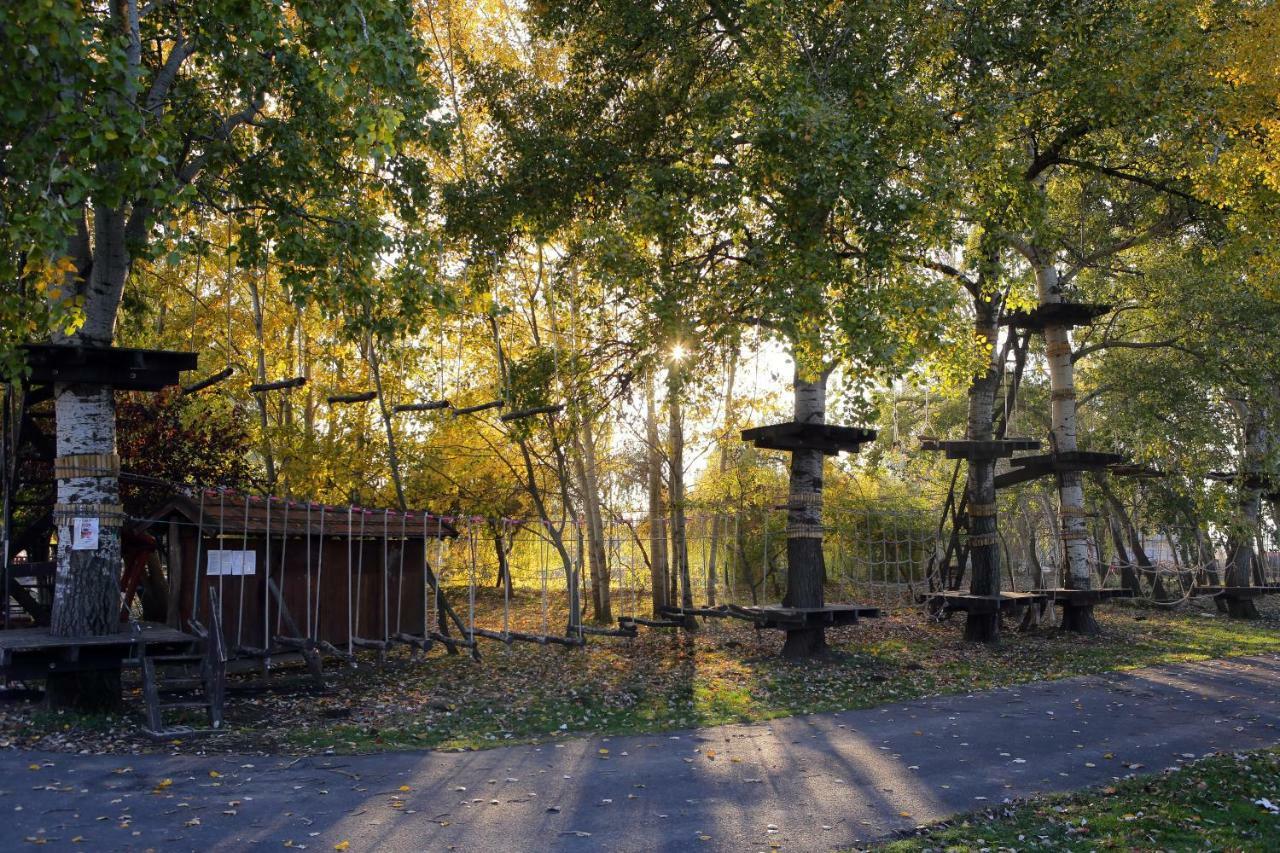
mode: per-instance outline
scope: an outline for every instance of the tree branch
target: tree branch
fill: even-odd
[[[265,93],[259,90],[248,105],[241,110],[225,117],[209,138],[215,141],[225,142],[229,139],[236,128],[246,124],[250,124],[261,109],[265,101]],[[182,183],[189,184],[198,176],[208,159],[209,153],[205,152],[192,160],[179,170],[178,177]]]
[[[194,46],[189,44],[180,32],[178,38],[173,45],[165,62],[157,74],[148,93],[145,104],[145,109],[149,112],[156,113],[163,104],[174,81],[182,65],[194,52]]]
[[[1103,341],[1079,348],[1072,353],[1072,362],[1074,363],[1095,353],[1108,349],[1145,349],[1168,348],[1175,349],[1195,355],[1194,351],[1180,345],[1174,340],[1163,340],[1146,342],[1128,341]]]
[[[1178,197],[1199,206],[1203,206],[1229,212],[1231,208],[1211,204],[1187,192],[1172,186],[1167,182],[1149,178],[1122,170],[1070,158],[1059,158],[1056,163],[1106,175],[1137,184]]]
[[[1064,128],[1043,152],[1037,152],[1024,174],[1024,179],[1030,181],[1035,180],[1040,174],[1053,165],[1065,162],[1061,157],[1062,152],[1069,144],[1082,137],[1090,131],[1091,127],[1084,122]]]
[[[1103,260],[1128,250],[1171,231],[1185,219],[1171,211],[1142,231],[1111,243],[1083,256],[1071,269],[1064,271],[1059,281],[1064,285],[1070,281],[1081,271]]]

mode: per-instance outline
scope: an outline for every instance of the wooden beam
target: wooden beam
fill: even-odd
[[[327,397],[327,403],[331,406],[345,404],[353,404],[367,402],[374,400],[377,396],[376,390],[370,390],[370,391],[346,394],[331,395]]]
[[[170,518],[166,537],[168,572],[168,585],[167,624],[173,628],[178,628],[180,624],[180,599],[183,575],[182,556],[182,550],[178,523],[176,518]]]
[[[291,378],[278,380],[250,385],[248,389],[249,393],[261,393],[278,390],[284,390],[304,386],[307,381],[306,377],[300,376]]]
[[[182,388],[180,393],[184,396],[193,394],[219,383],[231,377],[234,373],[234,367],[229,365],[226,368],[204,379]]]

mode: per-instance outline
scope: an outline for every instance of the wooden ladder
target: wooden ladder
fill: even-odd
[[[221,624],[221,608],[216,589],[211,588],[209,601],[210,627],[203,632],[204,653],[151,655],[147,653],[145,637],[135,622],[134,629],[137,646],[137,658],[141,669],[146,718],[144,730],[151,738],[159,739],[215,733],[223,727],[227,652]],[[165,725],[165,711],[204,711],[209,725],[203,728],[186,725]]]

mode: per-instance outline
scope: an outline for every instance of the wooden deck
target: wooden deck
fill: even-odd
[[[125,623],[116,634],[88,637],[55,637],[47,626],[0,631],[0,673],[11,679],[39,678],[49,673],[109,668],[119,666],[124,659],[131,656],[135,641]],[[197,637],[159,623],[143,622],[140,628],[150,651],[160,652],[183,648],[197,641]]]
[[[779,605],[745,607],[729,605],[731,613],[754,623],[759,627],[785,630],[852,625],[865,618],[876,618],[881,614],[878,607],[854,604],[832,604],[821,607],[813,608],[786,607]]]
[[[961,612],[981,614],[1018,610],[1030,605],[1046,601],[1047,597],[1041,594],[1024,592],[1006,592],[996,595],[981,595],[959,592],[946,592],[919,596],[918,600],[928,605],[933,612]]]
[[[1192,588],[1192,595],[1213,595],[1220,598],[1233,598],[1238,599],[1253,598],[1276,594],[1280,594],[1280,586],[1276,585],[1258,586],[1221,586],[1205,585]]]
[[[0,631],[0,652],[11,651],[26,651],[77,646],[128,646],[134,644],[134,639],[129,632],[127,623],[122,623],[120,631],[115,634],[102,636],[71,638],[52,635],[48,627],[26,628]],[[148,642],[194,642],[197,638],[160,623],[142,622],[143,637]]]
[[[1049,602],[1061,606],[1075,606],[1096,605],[1113,599],[1134,598],[1132,590],[1121,588],[1115,588],[1084,590],[1079,590],[1060,588],[1046,588],[1032,591],[1034,594],[1046,596]]]

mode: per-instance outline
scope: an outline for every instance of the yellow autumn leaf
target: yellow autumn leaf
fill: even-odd
[[[334,849],[338,851],[343,851],[347,850],[350,846],[350,840],[344,840],[334,845]]]
[[[411,787],[408,785],[401,785],[399,788],[400,791],[405,792],[411,791]]]

